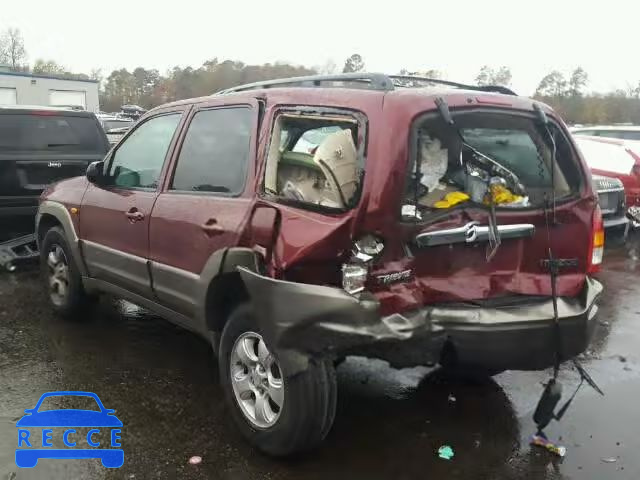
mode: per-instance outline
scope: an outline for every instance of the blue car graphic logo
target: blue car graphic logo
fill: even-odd
[[[75,391],[60,391],[44,393],[34,408],[25,410],[26,414],[15,424],[18,428],[18,447],[15,453],[16,466],[23,468],[35,467],[40,458],[65,459],[82,459],[99,458],[106,468],[120,468],[124,462],[124,452],[120,443],[120,428],[124,425],[114,414],[115,410],[105,408],[96,393]],[[100,411],[76,409],[63,409],[38,411],[45,399],[51,397],[92,397],[99,407]],[[54,449],[52,441],[53,429],[64,431],[61,436],[66,448]],[[101,434],[101,429],[109,430],[109,448],[105,448],[96,437]],[[73,428],[91,428],[86,435],[82,435]],[[85,439],[87,445],[92,448],[76,448],[77,444],[85,443]]]

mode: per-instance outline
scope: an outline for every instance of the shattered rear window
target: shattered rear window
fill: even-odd
[[[566,197],[579,189],[580,174],[567,138],[555,125],[550,124],[549,128],[553,141],[545,130],[530,118],[525,116],[491,113],[467,113],[455,115],[456,127],[447,126],[438,116],[431,115],[416,122],[412,137],[412,158],[407,175],[407,187],[403,204],[403,216],[418,219],[432,211],[450,208],[462,204],[471,204],[515,209],[541,206],[551,194],[552,160],[555,151],[554,187],[557,198]]]

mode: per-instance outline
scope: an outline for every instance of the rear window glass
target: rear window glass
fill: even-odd
[[[63,152],[104,152],[106,148],[98,123],[92,118],[88,117],[57,115],[49,115],[8,114],[10,115],[0,115],[0,151],[40,151]]]
[[[556,163],[554,183],[557,199],[576,192],[582,179],[566,136],[552,123],[548,127],[555,141],[556,162],[552,162],[554,146],[547,132],[530,118],[506,114],[482,113],[457,114],[455,128],[448,125],[439,117],[430,116],[415,123],[412,149],[414,153],[407,179],[408,186],[403,205],[403,216],[421,218],[424,213],[450,208],[458,205],[471,204],[509,208],[528,208],[541,205],[550,193],[552,164]]]
[[[462,129],[463,135],[469,144],[498,161],[502,165],[515,173],[523,184],[533,187],[547,187],[550,183],[550,170],[548,164],[540,162],[540,155],[539,148],[547,148],[536,145],[530,133],[524,130],[510,129],[472,128],[474,129]]]

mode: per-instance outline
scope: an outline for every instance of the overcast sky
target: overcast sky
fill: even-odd
[[[640,82],[640,63],[638,59],[640,4],[637,0],[610,0],[593,5],[586,1],[566,0],[394,1],[325,0],[309,2],[289,0],[236,1],[226,2],[187,0],[176,2],[157,0],[3,0],[0,15],[0,31],[10,26],[19,28],[23,32],[30,63],[39,58],[53,59],[75,72],[88,72],[93,68],[101,68],[106,75],[116,68],[157,68],[162,72],[175,65],[196,67],[209,58],[235,59],[250,63],[285,61],[308,66],[321,65],[331,59],[340,66],[351,53],[358,52],[363,56],[368,70],[395,73],[402,68],[413,70],[440,69],[450,79],[471,83],[482,64],[511,66],[514,90],[530,95],[542,77],[554,68],[567,73],[580,64],[590,75],[589,90],[605,91]]]

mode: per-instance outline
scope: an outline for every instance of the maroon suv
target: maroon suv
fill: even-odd
[[[490,374],[506,369],[541,369],[585,351],[593,332],[601,285],[590,277],[602,259],[602,221],[588,171],[564,124],[548,107],[499,87],[473,87],[435,80],[399,78],[376,74],[350,74],[271,81],[238,87],[215,95],[163,105],[147,113],[103,160],[89,166],[86,177],[62,181],[44,192],[37,219],[37,234],[53,307],[64,315],[79,315],[102,291],[128,299],[209,339],[218,357],[221,379],[230,411],[243,434],[261,450],[278,456],[316,446],[331,429],[336,407],[335,362],[349,354],[381,358],[399,367],[438,362],[447,369],[473,368]],[[554,315],[553,289],[559,314]]]

